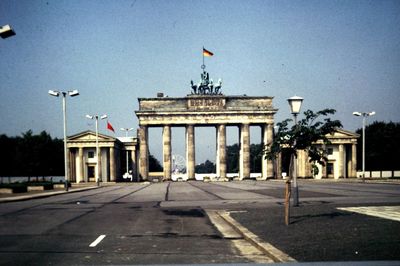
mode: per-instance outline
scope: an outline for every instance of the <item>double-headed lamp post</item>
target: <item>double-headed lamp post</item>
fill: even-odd
[[[362,124],[362,181],[365,182],[365,131],[366,121],[366,117],[375,115],[376,114],[374,110],[373,112],[353,112],[353,115],[357,116],[361,116],[363,117]]]
[[[3,25],[5,26],[0,26],[0,37],[4,39],[8,38],[12,36],[16,35],[15,31],[12,29],[10,25]]]
[[[293,114],[294,118],[295,127],[297,127],[297,115],[299,114],[303,100],[305,100],[301,97],[297,96],[290,97],[292,98],[287,99],[291,109],[291,113]],[[293,155],[293,183],[293,206],[298,206],[299,204],[298,186],[297,183],[297,156]],[[294,145],[296,145],[296,141],[295,139]]]
[[[65,92],[63,91],[49,90],[48,93],[52,96],[56,97],[60,96],[60,94],[64,97],[62,98],[63,118],[63,123],[64,151],[64,165],[65,183],[65,187],[66,191],[68,191],[69,185],[68,180],[69,182],[68,169],[68,164],[67,143],[67,133],[66,112],[66,95],[68,95],[71,97],[78,96],[79,94],[78,90],[74,90]]]
[[[126,150],[126,172],[128,175],[129,171],[129,159],[128,161],[129,155],[128,150]],[[133,130],[135,128],[121,128],[119,129],[126,132],[126,138],[128,138],[128,132]]]
[[[99,159],[100,155],[99,153],[98,134],[98,119],[106,119],[107,117],[107,115],[105,114],[101,116],[97,115],[86,115],[86,118],[90,119],[94,119],[95,121],[96,139],[96,177],[95,177],[97,185],[98,186],[100,185],[99,166]]]

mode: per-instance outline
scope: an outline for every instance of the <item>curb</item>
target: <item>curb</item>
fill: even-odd
[[[232,228],[240,234],[248,241],[262,251],[267,254],[272,258],[274,262],[298,262],[293,258],[287,254],[276,248],[269,243],[262,241],[258,236],[254,234],[235,220],[230,216],[229,212],[223,211],[218,213],[226,222],[232,226]]]
[[[94,186],[96,187],[86,187],[74,189],[70,189],[69,191],[65,191],[47,192],[38,194],[30,195],[19,196],[2,198],[0,199],[0,203],[5,203],[9,202],[22,201],[33,199],[44,198],[63,194],[79,192],[89,190],[100,188],[101,187]]]

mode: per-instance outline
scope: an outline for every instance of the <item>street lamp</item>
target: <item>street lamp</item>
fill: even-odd
[[[353,112],[353,115],[357,116],[361,116],[363,117],[362,124],[362,181],[365,182],[365,131],[366,121],[366,117],[375,115],[376,114],[374,110],[373,112]]]
[[[295,126],[297,129],[297,115],[299,114],[303,100],[303,98],[298,96],[294,96],[286,100],[289,102],[291,110],[292,115],[293,113]],[[293,206],[298,206],[299,202],[298,190],[297,179],[297,156],[293,155],[293,176]],[[296,146],[296,139],[294,142],[294,146]]]
[[[129,157],[128,149],[126,149],[126,173],[128,176],[129,172],[129,162],[128,157],[129,159],[128,155]],[[134,129],[135,128],[121,128],[119,129],[126,132],[126,137],[128,137],[128,132]]]
[[[58,97],[61,93],[62,95],[63,117],[63,127],[64,133],[63,131],[64,143],[64,165],[65,183],[65,187],[66,191],[68,191],[69,185],[68,180],[69,182],[68,170],[67,172],[68,166],[67,143],[67,133],[66,112],[66,97],[67,93],[70,97],[74,97],[79,95],[79,94],[78,90],[66,91],[68,92],[61,91],[49,90],[48,92],[51,96]]]
[[[1,27],[0,28],[0,37],[4,39],[8,38],[12,36],[16,35],[15,31],[12,29],[10,25],[5,25]]]
[[[99,152],[98,135],[98,119],[105,119],[108,117],[105,114],[99,117],[99,115],[86,115],[86,118],[91,119],[95,119],[96,139],[96,178],[95,176],[97,185],[98,186],[100,185],[99,168],[99,159],[100,155]]]

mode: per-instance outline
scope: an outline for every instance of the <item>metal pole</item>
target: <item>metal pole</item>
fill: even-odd
[[[362,134],[362,173],[362,181],[365,182],[365,129],[366,119],[366,115],[364,112],[363,117]]]
[[[98,115],[95,116],[96,124],[95,122],[96,130],[96,178],[97,186],[101,185],[100,184],[99,169],[99,153],[98,136]]]
[[[64,165],[65,183],[65,190],[68,191],[69,187],[69,182],[68,184],[69,179],[68,174],[68,163],[67,158],[68,160],[67,151],[67,134],[66,113],[66,92],[62,92],[63,98],[63,125],[64,133],[63,131],[64,139]]]
[[[294,154],[293,161],[293,206],[297,207],[298,205],[299,207],[298,187],[297,180],[297,158],[296,154]],[[297,129],[297,114],[294,114],[294,120],[295,126]],[[295,140],[295,145],[297,144]]]
[[[129,173],[129,165],[128,160],[129,152],[127,148],[126,153],[126,173],[130,174]],[[126,129],[126,139],[128,136],[128,129]]]
[[[202,67],[203,71],[205,69],[204,58],[204,47],[203,45],[202,56],[203,62]]]

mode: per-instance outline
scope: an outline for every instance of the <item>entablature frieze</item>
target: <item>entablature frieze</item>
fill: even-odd
[[[326,144],[327,146],[332,145],[337,145],[341,144],[346,145],[350,145],[357,144],[357,139],[353,138],[328,138],[331,143],[330,144]],[[324,145],[322,140],[320,140],[315,143],[315,144],[322,145]]]
[[[206,115],[202,114],[168,115],[138,115],[139,121],[139,126],[144,126],[183,125],[193,124],[194,125],[202,125],[227,124],[273,124],[274,122],[273,114],[267,114],[269,115],[261,114],[243,114],[227,115],[215,113]]]
[[[275,113],[274,111],[268,112],[237,112],[233,113],[225,112],[213,112],[203,113],[191,112],[159,113],[143,112],[137,113],[139,121],[139,125],[157,126],[166,125],[179,125],[194,124],[196,125],[203,124],[201,125],[218,124],[273,124],[274,122],[273,116]]]
[[[96,148],[96,142],[90,141],[86,141],[72,142],[68,141],[67,146],[67,148]],[[117,145],[113,142],[109,143],[109,142],[104,143],[99,141],[99,148],[111,148],[120,149],[120,145]]]

